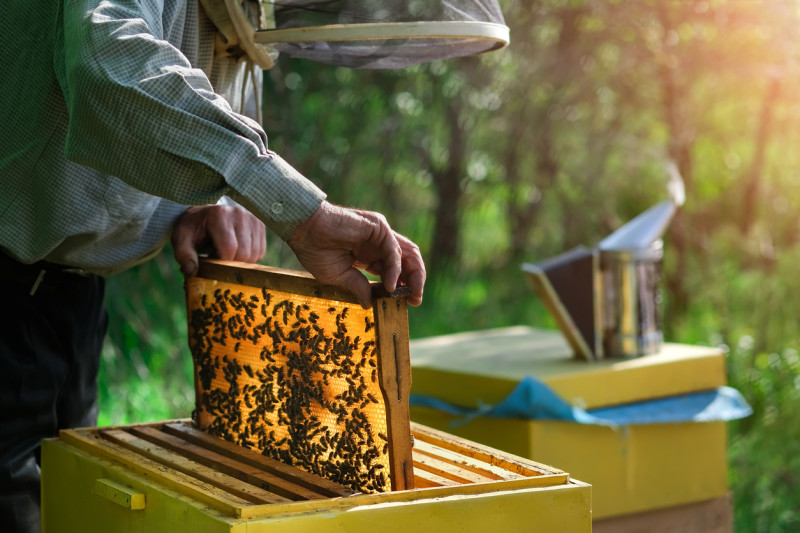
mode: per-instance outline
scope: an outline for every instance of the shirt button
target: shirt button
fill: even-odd
[[[271,210],[274,214],[278,215],[282,213],[283,211],[283,204],[280,202],[274,202],[271,206]]]

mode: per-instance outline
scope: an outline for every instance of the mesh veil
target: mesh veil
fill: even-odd
[[[268,19],[272,18],[274,29],[257,31],[254,40],[287,55],[350,68],[400,68],[432,61],[476,54],[501,48],[508,43],[508,31],[496,0],[269,0],[262,3]]]

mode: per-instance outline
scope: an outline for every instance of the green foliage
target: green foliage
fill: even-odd
[[[193,371],[187,340],[187,326],[183,292],[182,275],[169,249],[154,259],[135,268],[109,278],[106,287],[106,304],[109,314],[109,331],[103,348],[99,379],[99,426],[114,425],[190,416],[194,404]]]
[[[800,328],[799,226],[800,144],[800,74],[797,0],[740,2],[732,0],[701,2],[541,0],[506,0],[501,3],[512,31],[512,46],[487,55],[419,66],[400,71],[357,71],[283,58],[267,75],[264,122],[273,148],[328,192],[331,201],[382,211],[395,228],[418,242],[430,266],[424,305],[409,312],[412,338],[515,324],[556,327],[519,272],[520,262],[545,259],[579,244],[591,246],[635,215],[667,197],[668,164],[676,164],[686,184],[687,200],[665,236],[665,330],[669,341],[724,346],[728,351],[728,379],[753,405],[754,415],[730,425],[730,479],[735,501],[736,525],[739,531],[787,532],[800,530],[800,460],[794,451],[800,434]],[[193,394],[180,276],[167,250],[153,261],[109,279],[108,300],[112,320],[101,373],[102,424],[190,416]],[[266,263],[297,268],[287,247],[272,239]]]
[[[729,359],[731,385],[744,392],[754,409],[754,415],[732,424],[729,453],[731,484],[734,490],[735,520],[738,531],[791,532],[800,530],[800,507],[797,502],[800,491],[800,458],[796,452],[796,444],[800,438],[800,426],[797,413],[800,409],[800,358],[794,348],[776,352],[754,351],[755,339],[745,333],[732,349]]]

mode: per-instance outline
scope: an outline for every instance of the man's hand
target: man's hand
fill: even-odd
[[[380,276],[386,290],[391,292],[400,284],[409,286],[412,295],[407,299],[410,305],[417,306],[421,304],[426,274],[423,259],[417,246],[407,238],[393,231],[383,216],[377,213],[335,206],[324,201],[317,210],[293,232],[288,242],[301,264],[322,283],[340,286],[351,290],[357,297],[364,308],[370,307],[372,300],[371,288],[366,278],[358,269]]]
[[[266,232],[264,224],[245,209],[237,206],[207,205],[189,207],[178,220],[173,230],[172,241],[174,256],[185,276],[194,275],[198,268],[198,252],[214,252],[215,258],[255,263],[262,259],[266,250]]]

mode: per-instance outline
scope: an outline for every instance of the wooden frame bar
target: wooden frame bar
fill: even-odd
[[[354,304],[360,303],[353,293],[337,286],[321,284],[309,273],[295,270],[231,261],[204,259],[200,261],[197,276],[226,282],[307,296],[339,301]],[[371,282],[373,298],[402,298],[410,295],[410,288],[401,286],[389,294],[380,282]]]
[[[377,494],[358,494],[348,488],[297,468],[286,465],[196,429],[189,419],[125,426],[63,430],[54,442],[78,448],[82,453],[119,465],[135,474],[195,500],[227,516],[243,519],[314,512],[333,512],[359,508],[374,503],[399,503],[439,497],[462,496],[545,487],[564,488],[580,484],[563,471],[528,461],[415,424],[415,461],[428,466],[414,470],[416,489]]]

